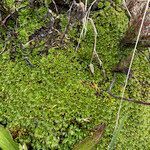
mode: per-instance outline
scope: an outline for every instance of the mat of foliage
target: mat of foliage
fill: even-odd
[[[127,26],[127,18],[121,9],[109,8],[109,12],[107,9],[102,11],[96,12],[92,15],[95,21],[98,32],[98,37],[97,50],[102,61],[107,74],[107,79],[104,78],[96,62],[94,63],[95,69],[94,77],[90,72],[88,67],[92,52],[94,38],[93,37],[93,30],[91,26],[88,26],[87,36],[82,43],[78,53],[75,53],[73,49],[62,50],[60,49],[50,49],[48,56],[30,56],[34,67],[29,67],[22,58],[14,62],[10,61],[7,52],[0,56],[0,124],[8,128],[16,142],[27,144],[28,148],[37,149],[59,149],[63,150],[71,149],[75,143],[80,141],[90,134],[91,129],[100,123],[104,123],[107,125],[106,130],[102,139],[96,149],[106,149],[112,137],[113,130],[115,125],[116,116],[119,105],[119,100],[116,100],[104,91],[108,89],[113,76],[111,69],[119,60],[121,56],[127,54],[130,49],[121,49],[119,43]],[[125,123],[117,139],[117,144],[115,149],[119,150],[122,149],[137,150],[139,149],[150,150],[150,145],[149,135],[150,129],[149,125],[150,119],[149,107],[127,102],[124,102],[121,117],[126,117]],[[150,98],[148,94],[150,84],[148,80],[149,72],[148,62],[143,55],[137,54],[133,65],[134,77],[130,79],[125,96],[146,101]],[[122,85],[126,75],[118,74],[117,77],[117,81],[112,91],[117,95],[121,95]],[[22,24],[22,26],[19,30],[21,34],[21,38],[25,40],[29,34],[26,33],[33,31],[34,21],[29,24]],[[74,33],[69,33],[73,36],[74,36]]]

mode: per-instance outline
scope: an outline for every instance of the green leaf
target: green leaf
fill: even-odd
[[[7,131],[4,127],[0,126],[0,148],[3,150],[19,150],[19,146],[14,142],[11,136],[11,135],[8,130]]]
[[[100,139],[101,138],[106,126],[107,125],[104,124],[97,126],[97,128],[93,133],[91,136],[89,136],[79,143],[74,146],[73,150],[93,150],[93,149],[98,143]]]

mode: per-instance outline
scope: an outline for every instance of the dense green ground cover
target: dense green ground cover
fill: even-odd
[[[116,63],[118,63],[119,59],[128,53],[132,49],[121,48],[119,44],[127,25],[128,20],[123,11],[119,9],[110,8],[102,11],[96,12],[92,14],[98,31],[98,37],[97,50],[102,61],[106,71],[107,79],[104,78],[96,62],[93,63],[95,67],[95,74],[93,77],[91,74],[88,67],[92,53],[94,37],[93,36],[93,30],[91,26],[89,26],[86,38],[82,42],[81,47],[77,53],[70,47],[66,50],[50,49],[48,56],[30,56],[30,59],[35,66],[36,67],[31,68],[20,58],[15,62],[10,61],[7,53],[4,53],[0,58],[0,123],[6,126],[11,132],[16,141],[21,143],[25,143],[35,149],[59,149],[63,150],[71,149],[74,144],[82,139],[90,133],[90,129],[96,125],[103,122],[107,125],[105,133],[97,149],[106,149],[111,139],[115,123],[116,116],[119,104],[120,101],[115,99],[105,92],[104,91],[108,89],[113,76],[111,70]],[[126,117],[124,126],[117,139],[117,144],[115,149],[142,150],[150,150],[150,145],[149,135],[150,129],[149,125],[150,123],[149,117],[150,119],[149,107],[127,102],[124,102],[121,117]],[[146,101],[150,98],[148,94],[149,88],[149,84],[148,77],[150,72],[147,61],[143,56],[137,53],[133,68],[135,77],[130,79],[125,96],[128,97]],[[28,21],[32,21],[28,25],[25,21],[19,29],[21,39],[26,43],[27,38],[33,31],[34,27],[37,28],[42,24],[36,20],[37,18],[31,15],[32,16],[28,16]],[[117,81],[112,91],[117,95],[121,95],[122,85],[125,78],[124,74],[117,74]],[[20,21],[22,21],[30,12],[23,11],[20,15]],[[44,12],[43,9],[40,13]]]

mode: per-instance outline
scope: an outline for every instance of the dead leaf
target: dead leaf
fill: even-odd
[[[91,72],[94,76],[94,65],[91,63],[89,66]]]
[[[97,145],[95,144],[99,144],[98,143],[101,138],[104,131],[106,127],[106,125],[104,124],[100,124],[102,125],[98,125],[95,129],[94,127],[94,131],[92,135],[87,137],[82,141],[74,146],[73,150],[93,150],[93,148]]]

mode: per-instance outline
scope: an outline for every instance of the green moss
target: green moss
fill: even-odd
[[[30,56],[30,58],[35,67],[32,68],[26,65],[25,62],[18,58],[18,62],[9,62],[7,53],[0,57],[0,123],[7,126],[11,133],[16,135],[16,141],[22,143],[26,143],[36,149],[59,149],[63,150],[71,149],[75,143],[83,139],[86,135],[90,133],[90,129],[101,122],[105,122],[107,125],[106,131],[97,149],[106,149],[111,139],[115,123],[116,116],[119,104],[120,101],[113,98],[104,91],[107,90],[113,77],[111,70],[116,63],[131,49],[122,49],[120,45],[120,41],[126,29],[128,20],[123,11],[116,11],[113,7],[112,9],[96,12],[92,14],[98,33],[97,50],[106,71],[107,79],[104,79],[95,59],[93,63],[95,68],[95,76],[91,75],[88,68],[93,48],[93,43],[94,39],[92,26],[88,24],[88,31],[86,36],[81,44],[81,47],[76,54],[72,49],[64,50],[49,49],[49,55],[44,57],[34,56]],[[149,140],[149,120],[150,116],[148,107],[130,103],[124,101],[121,117],[127,116],[124,127],[117,138],[116,150],[125,149],[141,149],[148,150],[150,145]],[[135,59],[133,67],[135,78],[130,79],[125,96],[145,101],[149,99],[148,90],[149,92],[148,80],[149,70],[147,61],[145,60],[143,56],[139,55]],[[22,23],[19,29],[20,39],[26,42],[29,35],[37,28],[44,24],[42,22],[38,22],[34,12],[31,16],[30,11],[22,11],[19,18],[20,23]],[[112,92],[121,96],[122,84],[126,76],[119,74]],[[39,13],[44,14],[44,9],[39,11]],[[31,24],[26,24],[28,19]],[[95,94],[99,92],[99,96]],[[23,21],[25,17],[27,20]],[[29,19],[26,18],[28,15]]]
[[[91,78],[88,72],[84,72],[81,66],[77,62],[76,58],[71,58],[72,54],[67,55],[62,52],[58,52],[54,51],[50,53],[48,57],[42,58],[39,63],[36,63],[36,67],[32,69],[28,68],[25,64],[21,63],[16,64],[9,62],[1,64],[2,68],[1,73],[1,97],[3,100],[1,103],[0,116],[3,118],[2,121],[7,120],[8,126],[9,129],[14,128],[25,128],[28,132],[26,138],[31,136],[33,141],[32,145],[36,150],[39,146],[43,149],[50,148],[69,147],[73,144],[79,139],[84,136],[83,132],[84,133],[88,127],[86,122],[82,121],[86,118],[92,118],[92,122],[98,117],[100,122],[102,121],[100,116],[93,116],[98,112],[94,110],[96,108],[100,109],[105,100],[98,104],[98,100],[96,100],[95,91],[94,89],[90,88],[90,81],[88,86],[84,86],[81,81],[88,80],[85,78]],[[20,141],[25,138],[23,134],[19,138]],[[61,146],[58,144],[62,140]],[[27,142],[31,142],[31,140]]]

